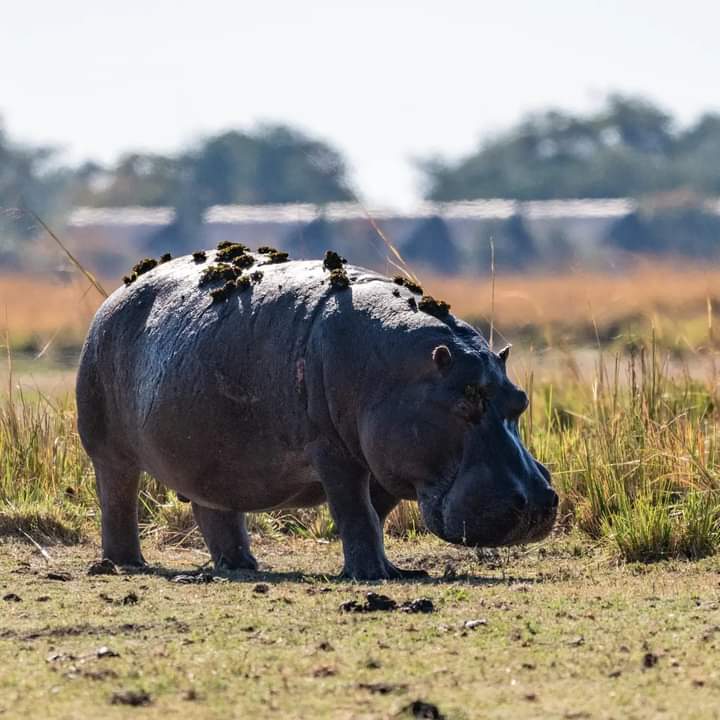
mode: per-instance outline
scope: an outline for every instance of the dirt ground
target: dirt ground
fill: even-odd
[[[427,580],[366,585],[335,580],[340,564],[340,544],[298,539],[255,541],[262,572],[214,579],[209,574],[195,575],[208,558],[197,550],[145,548],[153,574],[88,575],[88,567],[98,556],[98,546],[49,547],[49,561],[30,544],[8,539],[0,543],[0,718],[110,718],[119,717],[266,718],[720,718],[720,557],[694,563],[618,566],[601,550],[562,536],[533,548],[485,556],[429,538],[389,543],[389,555],[397,564],[425,568],[432,576]]]

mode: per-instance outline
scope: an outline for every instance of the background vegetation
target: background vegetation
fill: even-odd
[[[72,206],[166,206],[176,209],[176,221],[161,240],[167,245],[178,248],[196,232],[206,208],[215,204],[262,204],[302,202],[324,203],[352,199],[345,164],[341,154],[327,144],[286,126],[269,124],[248,132],[232,130],[206,139],[173,155],[131,152],[124,154],[110,167],[89,161],[78,167],[62,166],[58,149],[27,147],[14,143],[0,130],[0,208],[29,208],[51,220],[59,222]],[[24,216],[16,212],[6,212],[0,231],[9,245],[37,233],[37,227]]]
[[[427,197],[436,200],[506,197],[524,200],[585,197],[607,198],[636,196],[683,187],[701,193],[720,194],[720,115],[706,113],[689,127],[682,128],[672,116],[653,103],[640,98],[611,95],[602,109],[590,114],[572,114],[554,109],[528,116],[512,128],[482,143],[476,151],[454,162],[437,158],[427,159],[420,164],[427,181]]]

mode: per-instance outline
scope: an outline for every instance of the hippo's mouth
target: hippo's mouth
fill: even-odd
[[[495,546],[508,546],[532,543],[540,541],[549,535],[555,525],[556,515],[555,511],[542,516],[536,517],[532,517],[526,514],[518,518],[518,523],[505,538],[495,544]]]

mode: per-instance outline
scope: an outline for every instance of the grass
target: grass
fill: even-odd
[[[624,271],[580,271],[569,274],[544,275],[508,274],[496,276],[494,296],[490,291],[491,278],[423,278],[423,284],[432,294],[449,302],[454,312],[482,329],[487,338],[490,333],[490,318],[494,316],[494,325],[511,341],[540,348],[564,348],[587,344],[595,345],[598,338],[606,345],[613,343],[626,346],[636,337],[646,337],[654,330],[657,344],[682,356],[717,347],[718,338],[717,329],[713,329],[713,315],[719,304],[720,270],[716,266],[702,267],[644,261]]]
[[[77,436],[74,406],[68,399],[55,401],[44,397],[26,398],[21,392],[0,402],[0,529],[5,532],[26,532],[44,539],[76,542],[85,533],[89,521],[95,514],[95,500],[91,467]]]
[[[647,336],[653,327],[659,345],[681,355],[717,346],[719,332],[713,326],[713,315],[719,304],[720,268],[646,261],[637,263],[622,273],[615,270],[554,275],[500,275],[495,278],[495,294],[490,292],[491,279],[473,278],[424,277],[422,284],[431,295],[448,301],[456,314],[473,322],[489,336],[491,315],[501,336],[537,348],[595,344],[598,335],[604,343],[619,342],[627,344],[634,336]],[[38,354],[51,339],[51,348],[70,351],[79,349],[90,319],[103,299],[85,279],[68,282],[54,281],[45,276],[0,274],[0,298],[13,349]],[[118,279],[102,281],[109,292],[122,283]]]
[[[195,570],[207,558],[193,550],[147,549],[156,574],[88,577],[85,569],[98,552],[94,544],[51,549],[49,562],[27,544],[5,540],[0,555],[0,598],[15,594],[21,601],[0,600],[0,714],[9,717],[44,717],[180,717],[411,718],[415,701],[431,704],[447,719],[508,718],[714,717],[720,680],[716,657],[720,642],[717,581],[719,560],[615,566],[599,547],[562,535],[531,551],[515,551],[498,559],[479,558],[470,549],[452,548],[428,536],[388,544],[392,560],[431,571],[435,580],[362,585],[332,580],[340,564],[339,546],[298,538],[256,541],[262,572],[203,585],[169,582],[171,575]],[[399,603],[422,597],[432,600],[433,613],[382,612],[359,614],[341,612],[340,605],[350,600],[362,602],[368,590],[385,594]],[[131,696],[148,699],[143,708],[120,704]]]
[[[0,275],[0,300],[2,324],[7,327],[12,348],[16,351],[36,355],[45,349],[45,353],[77,353],[84,337],[91,318],[103,299],[85,282],[64,282],[52,280],[45,276],[11,275]]]
[[[656,346],[652,346],[631,357],[626,363],[616,356],[610,372],[602,357],[592,382],[568,380],[562,387],[544,386],[532,399],[542,403],[541,412],[531,412],[524,427],[526,442],[554,472],[568,522],[594,538],[604,538],[625,560],[651,560],[680,555],[698,557],[715,552],[720,546],[718,502],[720,487],[720,449],[717,416],[719,378],[713,374],[703,383],[685,375],[675,379],[666,372],[667,364],[660,361]]]

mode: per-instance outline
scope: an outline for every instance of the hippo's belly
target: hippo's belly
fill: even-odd
[[[328,288],[327,273],[319,262],[263,265],[264,278],[250,291],[236,294],[226,302],[212,302],[207,287],[198,285],[200,271],[191,258],[179,258],[152,271],[129,287],[116,292],[94,321],[83,380],[89,396],[95,384],[104,405],[97,427],[86,430],[83,441],[101,448],[106,436],[120,449],[115,452],[187,498],[210,508],[255,511],[320,504],[326,499],[318,478],[303,450],[322,431],[309,418],[308,409],[313,397],[318,407],[324,402],[321,358],[315,358],[308,349],[308,340],[317,314],[334,295]]]
[[[245,512],[257,512],[283,508],[311,507],[325,502],[325,492],[314,469],[301,457],[285,456],[282,462],[267,460],[261,470],[235,458],[223,460],[222,455],[217,455],[199,469],[196,462],[186,464],[173,462],[166,456],[149,465],[147,470],[161,482],[183,496],[203,506],[221,510],[233,510]]]

